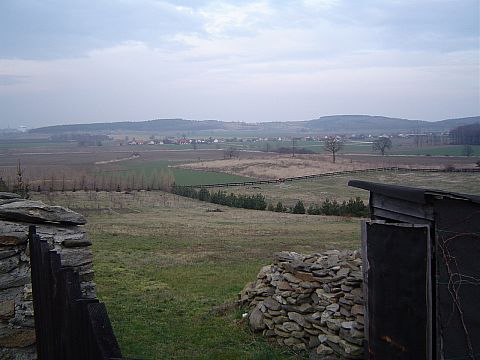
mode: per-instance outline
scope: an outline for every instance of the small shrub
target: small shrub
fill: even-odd
[[[292,210],[292,213],[295,214],[305,214],[305,208],[303,203],[300,199],[295,205]]]
[[[309,208],[307,209],[307,213],[310,215],[321,215],[321,211],[320,207],[316,204],[310,204]]]
[[[277,212],[285,212],[286,210],[286,209],[283,205],[281,201],[279,201],[276,206],[274,211]]]

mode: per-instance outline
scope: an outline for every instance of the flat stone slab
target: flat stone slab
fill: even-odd
[[[0,199],[18,199],[22,198],[17,194],[8,192],[0,192]]]
[[[0,218],[8,220],[21,221],[37,223],[51,222],[56,223],[60,223],[70,225],[82,225],[86,223],[86,219],[82,215],[64,207],[47,205],[40,201],[35,201],[19,199],[16,201],[0,205]]]

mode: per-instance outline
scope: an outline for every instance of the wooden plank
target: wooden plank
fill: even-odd
[[[373,192],[371,198],[372,206],[376,209],[381,209],[386,211],[405,215],[416,218],[425,219],[432,221],[434,218],[433,207],[427,204],[421,204],[415,203],[401,199],[394,198],[390,197],[377,193]]]
[[[430,227],[426,225],[400,224],[392,224],[375,222],[364,222],[362,229],[362,237],[363,259],[367,290],[366,295],[366,312],[365,321],[368,346],[367,359],[425,359],[430,360],[432,356],[432,322],[431,283],[432,279],[430,262],[431,250]],[[400,263],[391,260],[398,255],[403,253],[407,254]]]

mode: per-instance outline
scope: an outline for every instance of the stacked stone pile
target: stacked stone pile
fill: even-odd
[[[87,237],[85,231],[79,226],[86,223],[85,218],[81,215],[63,207],[45,205],[41,202],[22,199],[15,194],[7,193],[0,193],[0,359],[35,359],[35,337],[28,243],[28,231],[29,225],[34,224],[37,228],[37,232],[43,240],[47,240],[51,248],[61,254],[62,265],[71,266],[80,273],[82,291],[85,296],[91,298],[95,298],[95,285],[93,281],[93,257],[89,247],[91,243]]]
[[[263,267],[260,271],[255,282],[247,284],[240,294],[241,305],[248,305],[250,309],[248,316],[250,327],[255,331],[262,331],[264,336],[274,339],[281,345],[290,347],[297,350],[309,350],[311,359],[363,359],[364,319],[363,292],[362,287],[363,282],[360,252],[341,252],[334,249],[318,254],[306,255],[290,252],[277,253],[273,264]]]

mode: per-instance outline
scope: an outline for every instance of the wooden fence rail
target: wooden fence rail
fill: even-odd
[[[36,232],[35,226],[30,226],[29,233],[29,240],[35,325],[37,354],[39,360],[86,360],[105,360],[122,359],[122,355],[117,341],[112,329],[105,306],[96,299],[88,299],[83,297],[81,292],[79,274],[71,268],[62,266],[60,256],[57,252],[50,250],[48,243],[40,239]]]
[[[471,168],[449,169],[421,168],[412,168],[390,167],[383,167],[381,168],[359,169],[325,173],[308,175],[303,176],[282,178],[277,179],[259,180],[240,182],[221,183],[209,184],[187,185],[184,187],[197,188],[207,188],[244,186],[279,183],[302,180],[318,178],[352,174],[376,172],[392,171],[399,172],[435,172],[440,173],[444,172],[463,173],[476,173],[480,172],[480,168]]]

